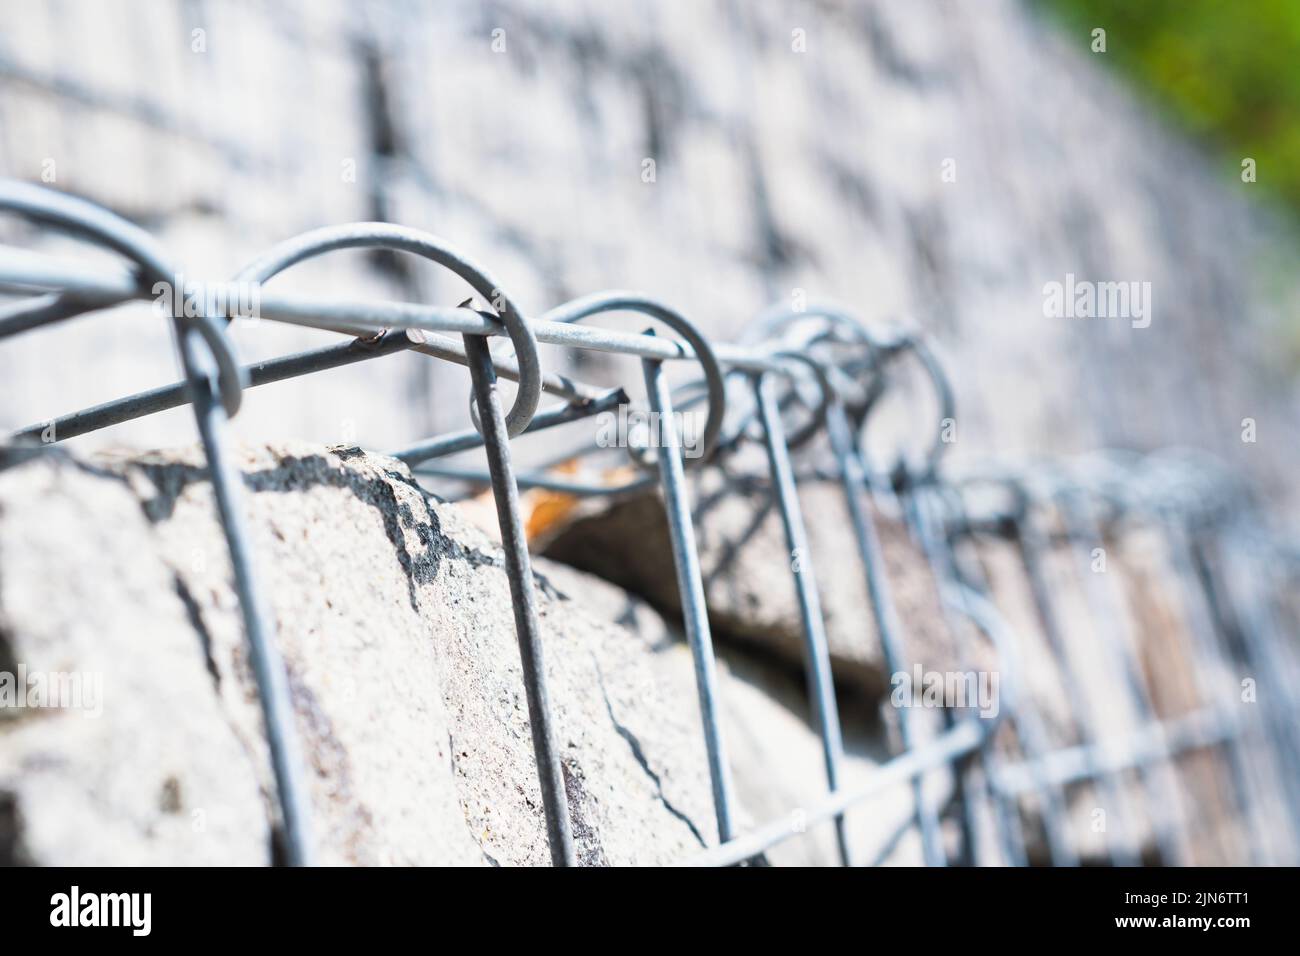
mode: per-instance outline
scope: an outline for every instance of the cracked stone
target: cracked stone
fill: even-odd
[[[81,461],[51,453],[0,472],[0,649],[31,668],[103,673],[103,714],[98,720],[62,709],[22,713],[0,721],[0,851],[13,862],[261,863],[273,860],[269,782],[261,721],[223,541],[197,449]],[[258,572],[288,669],[297,727],[305,750],[318,854],[324,863],[513,865],[549,863],[507,582],[498,546],[448,504],[424,493],[397,461],[351,451],[292,444],[237,451]],[[564,778],[579,858],[585,864],[660,864],[688,858],[717,837],[689,651],[658,614],[616,586],[540,558],[535,581]],[[732,650],[722,663],[726,729],[746,823],[789,812],[821,793],[818,747],[796,676]],[[861,779],[878,764],[880,732],[857,720],[846,724],[847,780]],[[907,806],[902,792],[851,816],[863,847],[876,844]],[[771,852],[773,861],[825,863],[833,860],[829,835],[818,830]]]
[[[498,547],[459,516],[455,507],[423,494],[400,463],[351,451],[296,445],[238,451],[257,570],[287,665],[298,729],[306,755],[318,853],[326,864],[549,863],[507,580]],[[11,855],[43,864],[128,859],[150,862],[268,862],[270,789],[260,715],[220,529],[197,449],[137,456],[104,456],[92,466],[53,454],[0,472],[0,629],[18,659],[34,666],[104,671],[105,715],[98,721],[61,711],[0,721],[0,783]],[[649,679],[644,652],[619,625],[589,615],[538,574],[535,580],[558,737],[580,857],[586,863],[666,863],[715,841],[702,741],[682,714],[693,690],[689,683]],[[190,833],[190,808],[208,813],[205,834]]]

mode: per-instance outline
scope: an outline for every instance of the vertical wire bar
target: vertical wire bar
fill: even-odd
[[[215,367],[198,332],[176,320],[174,327],[195,417],[210,472],[215,502],[231,559],[234,582],[249,647],[250,661],[258,691],[285,837],[286,860],[290,866],[310,866],[315,862],[310,823],[310,805],[285,664],[272,638],[268,615],[260,594],[242,506],[241,477],[230,458],[225,441],[226,413],[214,390]]]
[[[1245,611],[1231,588],[1222,564],[1223,543],[1206,531],[1190,535],[1193,562],[1218,633],[1229,654],[1251,670],[1255,676],[1257,693],[1264,698],[1257,705],[1266,748],[1273,752],[1274,762],[1285,769],[1276,775],[1279,795],[1295,820],[1300,813],[1300,760],[1297,756],[1295,723],[1288,716],[1284,706],[1272,706],[1271,697],[1285,703],[1289,698],[1277,680],[1280,670],[1267,645],[1247,624]],[[1215,554],[1221,559],[1216,563]]]
[[[1042,821],[1051,865],[1059,867],[1078,867],[1080,859],[1070,839],[1066,793],[1063,786],[1048,784],[1043,775],[1042,758],[1050,749],[1037,708],[1021,705],[1007,720],[1015,727],[1021,750],[1029,765],[1033,768]],[[958,555],[947,534],[936,529],[936,523],[941,520],[931,515],[928,506],[936,492],[917,487],[909,497],[914,523],[935,574],[960,583],[963,577]],[[985,757],[992,770],[1002,761],[991,739]],[[966,589],[958,587],[957,597],[967,617],[972,618]],[[978,589],[991,597],[989,583],[981,568]],[[958,518],[965,519],[964,507]]]
[[[1187,629],[1197,659],[1193,668],[1195,685],[1203,706],[1218,708],[1220,692],[1234,686],[1229,663],[1214,638],[1214,626],[1206,595],[1200,591],[1192,563],[1187,530],[1181,522],[1169,519],[1162,524],[1163,540],[1178,586],[1186,616]],[[1243,728],[1239,723],[1239,730],[1222,745],[1228,762],[1227,770],[1237,811],[1246,824],[1254,863],[1261,865],[1267,863],[1273,848],[1263,819],[1257,781],[1245,750]]]
[[[1154,712],[1136,654],[1135,641],[1124,616],[1123,599],[1109,579],[1104,586],[1091,566],[1088,544],[1091,540],[1104,549],[1105,542],[1101,527],[1090,504],[1080,497],[1071,496],[1060,504],[1066,535],[1076,553],[1085,596],[1093,619],[1093,631],[1108,662],[1126,688],[1137,719],[1159,731],[1163,742],[1162,727]],[[1145,791],[1152,830],[1165,865],[1177,865],[1184,855],[1176,836],[1185,817],[1178,799],[1178,789],[1173,762],[1162,760],[1156,763],[1139,763],[1137,770]]]
[[[716,818],[720,841],[725,843],[735,836],[735,801],[719,718],[716,664],[705,600],[703,582],[693,526],[671,395],[660,360],[644,359],[642,365],[650,408],[658,420],[658,463],[685,630],[693,660]]]
[[[1000,797],[995,804],[997,813],[1006,844],[1008,862],[1011,866],[1024,868],[1029,866],[1028,853],[1025,845],[1024,830],[1017,798]],[[987,750],[984,755],[987,761]]]
[[[799,602],[807,656],[807,675],[809,694],[821,735],[828,786],[832,793],[839,789],[843,746],[824,623],[803,521],[779,407],[767,376],[760,373],[752,379],[776,496],[790,553],[794,580]],[[851,867],[852,861],[843,813],[835,817],[836,835],[842,864]]]
[[[953,800],[960,808],[960,849],[954,861],[957,865],[969,867],[976,866],[984,856],[979,846],[981,839],[979,824],[981,810],[988,805],[984,799],[985,793],[977,768],[978,760],[967,754],[963,759],[954,760],[951,765],[953,777]],[[944,732],[954,729],[957,719],[950,709],[944,709]]]
[[[1231,571],[1235,554],[1246,564],[1238,568],[1240,585],[1248,592],[1238,602],[1247,610],[1245,622],[1250,639],[1247,645],[1256,649],[1254,659],[1270,673],[1275,688],[1296,688],[1299,677],[1293,656],[1287,653],[1287,637],[1277,606],[1270,566],[1258,567],[1264,557],[1230,529],[1225,529],[1227,552],[1224,557]],[[1289,696],[1285,691],[1278,697],[1276,710],[1286,734],[1273,745],[1283,749],[1278,762],[1284,766],[1290,763],[1291,771],[1285,775],[1290,782],[1292,795],[1288,800],[1290,808],[1287,824],[1293,835],[1300,835],[1297,825],[1300,820],[1300,797],[1296,796],[1296,784],[1300,784],[1300,742],[1297,738],[1297,700],[1293,691]],[[1294,846],[1294,839],[1288,843]]]
[[[978,851],[979,820],[989,813],[989,801],[994,801],[998,806],[996,819],[1001,822],[1006,818],[1001,806],[1007,801],[1003,795],[993,792],[988,779],[1000,761],[994,737],[990,737],[978,753],[983,762],[982,769],[974,755],[952,766],[962,805],[963,840],[968,848],[966,865],[976,866],[983,857]],[[967,587],[977,588],[974,579],[963,575],[954,545],[950,543],[945,548],[947,573],[957,586],[958,597],[968,620],[972,618],[967,599]],[[921,510],[917,500],[914,517],[934,575],[938,578],[938,551],[931,552],[921,519]],[[1016,859],[1013,852],[1024,849],[1011,846],[1014,838],[1010,832],[1003,831],[1008,860]],[[944,708],[945,729],[954,726],[957,718],[953,708]],[[961,658],[969,661],[969,649],[962,640]],[[949,618],[949,604],[944,600],[944,617]],[[978,585],[988,595],[987,580]],[[951,620],[949,625],[954,634],[959,633]],[[983,780],[977,775],[983,770]]]
[[[1275,745],[1282,749],[1281,763],[1290,763],[1292,769],[1288,777],[1293,784],[1300,784],[1300,733],[1296,722],[1295,673],[1283,651],[1284,643],[1279,636],[1280,625],[1270,595],[1261,592],[1261,575],[1248,564],[1243,568],[1236,556],[1251,558],[1250,546],[1238,542],[1230,527],[1222,533],[1219,549],[1227,601],[1237,608],[1236,617],[1240,622],[1243,640],[1252,668],[1269,676],[1270,695],[1276,702],[1271,708],[1281,729]],[[1300,793],[1292,801],[1293,812],[1300,813]],[[1292,688],[1292,694],[1286,693],[1286,688]]]
[[[971,618],[966,589],[952,587],[947,583],[958,581],[955,559],[946,545],[941,550],[925,507],[925,495],[919,487],[911,486],[900,500],[909,529],[921,546],[931,573],[941,595],[956,590],[955,598],[966,611],[967,619]],[[998,793],[996,799],[996,815],[1003,841],[1003,848],[1007,861],[1014,866],[1028,866],[1028,859],[1018,798]],[[969,659],[965,642],[961,639],[962,627],[952,619],[949,601],[944,599],[942,613],[949,632],[957,643],[960,659]],[[979,752],[989,773],[995,773],[1001,761],[994,740],[989,738]],[[945,720],[952,721],[952,712],[945,708]]]
[[[1114,866],[1137,866],[1141,863],[1140,852],[1129,830],[1131,805],[1118,772],[1103,771],[1097,762],[1100,739],[1093,713],[1082,687],[1070,663],[1069,653],[1041,565],[1048,545],[1031,515],[1027,514],[1015,523],[1015,539],[1040,625],[1058,668],[1068,705],[1078,729],[1079,741],[1088,762],[1088,776],[1094,783],[1100,797],[1117,810],[1108,816],[1108,828],[1112,818],[1118,825],[1117,839],[1105,841],[1108,854]]]
[[[574,866],[576,861],[562,771],[554,739],[553,721],[546,681],[540,624],[532,584],[531,562],[519,507],[518,491],[513,474],[505,420],[493,362],[486,341],[480,336],[466,333],[464,340],[480,421],[511,595],[529,714],[529,719],[552,861],[555,866]]]
[[[888,589],[887,569],[873,520],[867,513],[859,496],[873,491],[864,465],[854,443],[845,411],[840,401],[833,397],[828,403],[826,418],[827,431],[845,493],[865,573],[873,617],[880,640],[885,666],[891,674],[906,672],[906,660],[901,638],[902,627]],[[931,866],[946,866],[937,816],[924,797],[922,776],[918,775],[912,782],[916,822],[926,863]],[[914,737],[909,708],[900,708],[899,713],[900,736],[905,750],[913,749]]]

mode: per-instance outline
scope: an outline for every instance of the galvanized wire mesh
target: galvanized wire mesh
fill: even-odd
[[[13,434],[5,459],[12,462],[75,436],[180,405],[192,406],[211,476],[260,696],[290,863],[311,864],[311,822],[285,672],[266,615],[244,522],[240,483],[226,448],[226,423],[239,412],[243,389],[409,350],[469,367],[476,428],[429,438],[393,453],[420,474],[481,481],[492,487],[508,573],[552,861],[571,866],[575,853],[556,750],[519,488],[541,486],[579,495],[612,496],[657,488],[663,496],[686,635],[693,657],[720,845],[682,863],[723,866],[761,859],[766,850],[816,824],[834,825],[842,863],[857,864],[843,821],[888,787],[909,786],[926,864],[984,861],[1077,865],[1085,856],[1071,832],[1071,793],[1088,784],[1114,823],[1101,829],[1101,854],[1115,864],[1186,862],[1199,820],[1179,768],[1188,753],[1208,752],[1242,831],[1241,862],[1294,861],[1300,832],[1300,750],[1292,692],[1299,676],[1286,597],[1297,555],[1268,533],[1244,489],[1215,465],[1187,453],[1096,456],[1086,461],[992,468],[956,477],[939,467],[954,401],[943,369],[920,335],[871,328],[840,307],[777,310],[757,318],[743,344],[713,343],[683,314],[636,292],[601,292],[526,318],[484,269],[435,236],[386,223],[361,223],[307,232],[267,251],[227,283],[205,283],[203,294],[170,311],[185,380],[33,425]],[[822,740],[826,796],[799,814],[742,831],[721,725],[717,672],[686,473],[752,442],[764,450],[798,595],[812,723]],[[875,517],[882,508],[902,515],[939,586],[954,632],[971,626],[990,646],[1003,687],[996,713],[950,705],[942,732],[928,733],[909,706],[898,708],[899,750],[867,783],[852,788],[842,782],[843,747],[832,665],[791,453],[812,443],[826,451],[819,475],[838,481],[846,501],[887,671],[904,674],[913,662],[891,589]],[[23,183],[0,182],[0,207],[120,254],[125,266],[109,269],[0,247],[0,285],[20,295],[0,309],[0,339],[132,300],[158,298],[178,274],[164,251],[139,228],[90,203]],[[595,387],[543,370],[538,343],[631,355],[640,359],[655,433],[630,449],[641,476],[619,486],[543,472],[515,474],[510,439],[585,418],[629,403],[624,390]],[[351,247],[396,250],[430,259],[464,279],[491,308],[443,307],[401,302],[320,300],[279,294],[266,286],[275,275],[308,258]],[[1160,650],[1181,660],[1194,675],[1196,705],[1174,713],[1153,695],[1151,646],[1132,626],[1113,578],[1091,572],[1097,550],[1138,530],[1156,536],[1188,612],[1175,647]],[[1019,556],[1045,642],[1054,659],[1074,739],[1054,740],[1023,670],[1026,637],[1010,628],[977,558],[982,541],[1010,542]],[[918,359],[938,397],[933,440],[919,460],[871,461],[861,436],[897,366]],[[338,344],[248,366],[241,366],[226,327],[252,288],[257,317],[344,333]],[[1043,565],[1063,553],[1075,562],[1085,601],[1088,638],[1068,626]],[[1112,731],[1075,668],[1082,654],[1106,678],[1101,708],[1117,700],[1135,719],[1121,734]],[[639,313],[671,334],[629,334],[582,326],[585,319],[611,312]],[[673,413],[705,405],[701,454],[685,458]],[[949,774],[958,799],[945,810],[927,795],[924,778]],[[482,446],[486,472],[440,466],[437,458]],[[663,370],[667,362],[689,363],[699,379],[672,389]],[[993,855],[974,850],[984,813],[996,820]],[[503,407],[499,379],[519,385],[510,408]],[[512,354],[493,354],[487,345],[498,336],[510,339]],[[944,838],[945,811],[958,822],[959,840]],[[1151,822],[1149,842],[1132,829],[1139,816]],[[562,401],[539,411],[544,392]]]

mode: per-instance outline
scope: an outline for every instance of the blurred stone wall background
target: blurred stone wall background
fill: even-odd
[[[268,245],[311,227],[360,219],[387,219],[441,234],[482,262],[530,314],[602,287],[639,288],[678,306],[717,337],[737,336],[757,309],[799,294],[851,304],[867,318],[912,320],[935,335],[960,398],[956,454],[965,459],[1191,443],[1210,448],[1284,498],[1296,463],[1293,238],[1246,184],[1218,180],[1200,156],[1016,0],[763,3],[682,0],[631,6],[585,0],[359,4],[291,2],[24,3],[2,0],[0,21],[0,173],[83,194],[140,223],[163,240],[191,276],[225,277]],[[243,438],[357,443],[380,450],[466,421],[466,373],[413,354],[251,391],[236,426]],[[0,427],[19,426],[176,378],[166,325],[136,304],[5,343],[0,352]],[[274,281],[297,290],[454,303],[464,297],[452,278],[429,265],[351,252],[299,267]],[[1044,317],[1043,286],[1073,273],[1080,279],[1151,282],[1153,322]],[[75,441],[82,448],[123,443],[149,447],[193,441],[189,413],[181,409]],[[251,360],[326,342],[326,335],[264,323],[238,329],[238,345]],[[546,351],[546,361],[600,382],[639,378],[610,358]],[[74,244],[5,219],[0,237],[65,252]],[[1242,419],[1256,419],[1258,442],[1241,442]]]

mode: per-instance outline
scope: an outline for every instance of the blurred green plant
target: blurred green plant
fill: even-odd
[[[1240,178],[1243,158],[1255,159],[1257,183],[1281,195],[1294,213],[1300,213],[1300,0],[1036,0],[1036,5],[1053,10],[1085,49],[1092,49],[1094,28],[1106,30],[1104,60],[1136,80],[1186,129],[1217,152],[1226,171]]]

